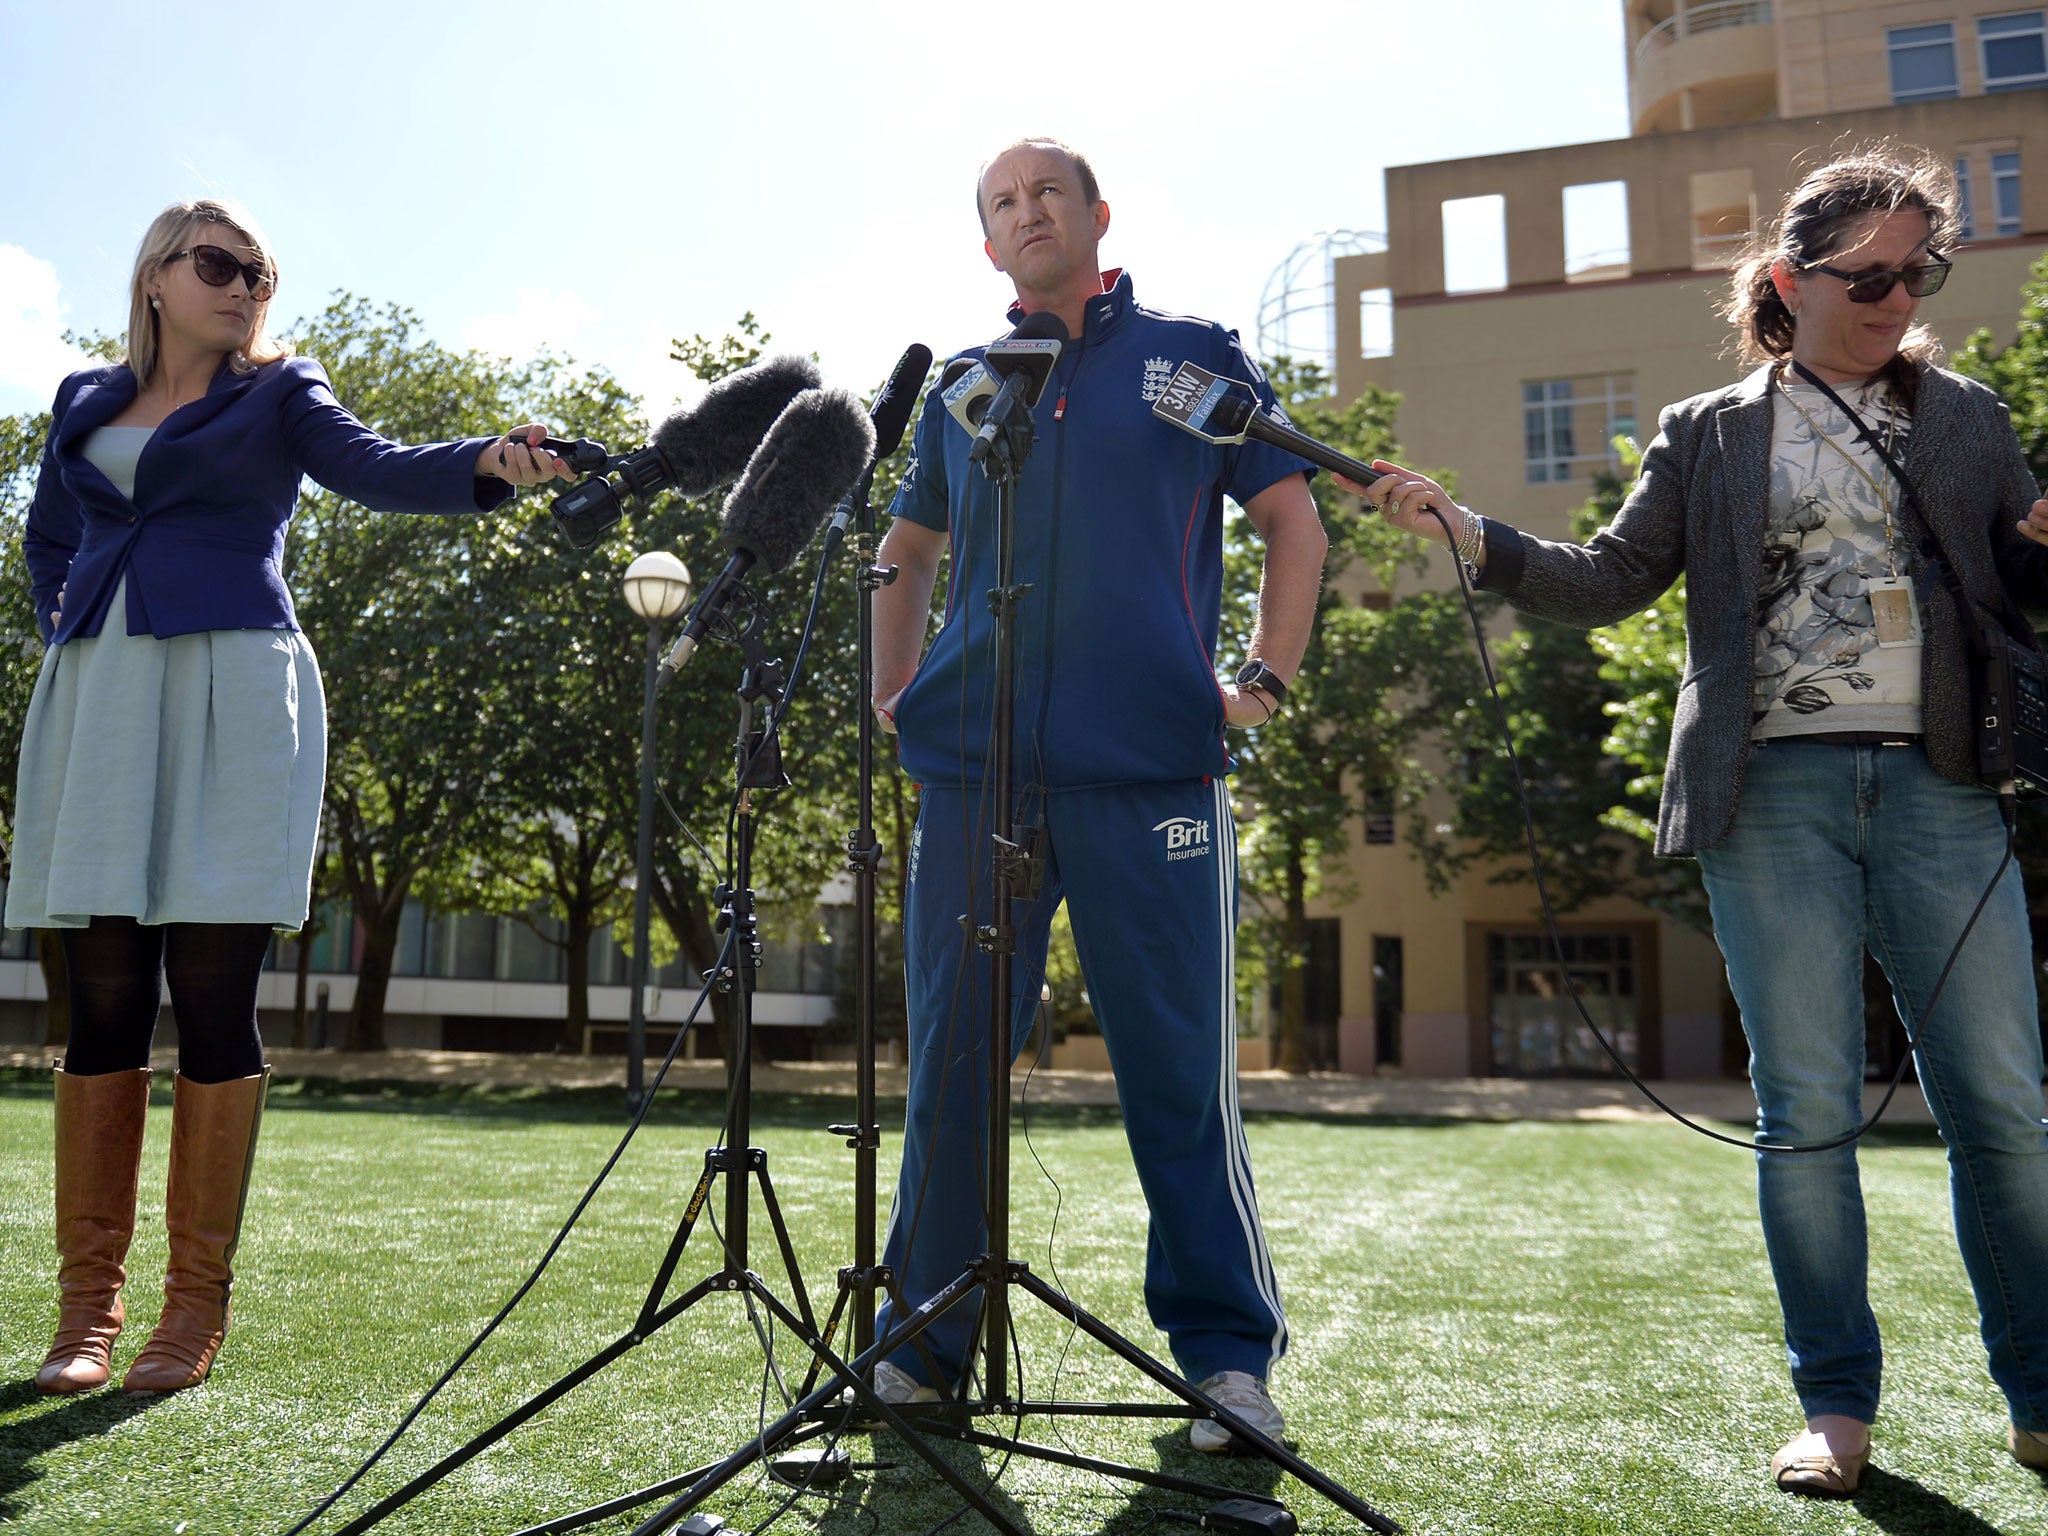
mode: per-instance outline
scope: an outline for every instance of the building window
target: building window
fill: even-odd
[[[1969,155],[1957,158],[1954,168],[1958,193],[1958,239],[1967,241],[1975,238],[1973,197]]]
[[[1893,102],[1900,103],[1957,96],[1958,82],[1952,23],[1944,22],[1936,24],[1887,29]]]
[[[1633,938],[1628,932],[1561,934],[1562,969],[1548,933],[1495,933],[1487,935],[1491,1067],[1494,1073],[1516,1076],[1604,1074],[1612,1069],[1608,1056],[1582,1021],[1564,982],[1566,972],[1588,1015],[1633,1069],[1639,1062],[1640,1037],[1636,957]]]
[[[1529,382],[1523,385],[1525,444],[1525,478],[1528,484],[1558,483],[1589,478],[1597,469],[1614,467],[1613,438],[1632,434],[1635,426],[1635,383],[1633,374]]]
[[[1392,846],[1395,842],[1395,799],[1393,789],[1387,786],[1375,786],[1367,790],[1364,803],[1364,842],[1370,846]]]
[[[1996,16],[1979,17],[1977,24],[1983,70],[1984,88],[1988,93],[2048,84],[2048,40],[2044,40],[2044,11],[2036,10]]]
[[[2022,234],[2020,187],[2020,154],[2016,151],[1993,153],[1991,160],[1992,207],[1994,221],[1994,234],[1998,236]]]

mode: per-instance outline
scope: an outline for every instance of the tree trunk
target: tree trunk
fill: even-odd
[[[1306,903],[1306,874],[1302,849],[1297,841],[1289,839],[1286,872],[1286,890],[1281,932],[1280,1010],[1276,1025],[1276,1068],[1287,1073],[1303,1073],[1309,1069],[1306,1045],[1306,977],[1305,973]]]
[[[49,1045],[68,1044],[70,1021],[68,972],[60,934],[56,929],[35,930],[34,938],[38,959],[47,992],[45,1042]]]
[[[311,941],[313,934],[312,922],[310,918],[308,924],[297,936],[298,948],[295,970],[295,987],[292,1044],[294,1049],[305,1049],[307,1042],[308,999]]]
[[[357,899],[356,907],[363,934],[363,949],[358,965],[355,1000],[348,1024],[346,1048],[351,1051],[386,1051],[385,1010],[404,898],[403,890],[382,901]]]
[[[567,1011],[560,1048],[568,1053],[580,1053],[585,1049],[586,1029],[590,1021],[589,1004],[589,959],[591,942],[595,929],[592,908],[581,904],[568,907],[565,923],[565,948],[567,996]]]

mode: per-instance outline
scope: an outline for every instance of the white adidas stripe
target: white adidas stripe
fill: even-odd
[[[1276,1324],[1270,1344],[1269,1365],[1280,1356],[1288,1334],[1275,1271],[1256,1206],[1248,1148],[1243,1135],[1237,1089],[1234,898],[1237,876],[1235,832],[1225,782],[1219,777],[1212,782],[1214,820],[1217,848],[1217,892],[1221,959],[1219,1107],[1225,1141],[1226,1170],[1231,1196],[1245,1237],[1255,1285]]]

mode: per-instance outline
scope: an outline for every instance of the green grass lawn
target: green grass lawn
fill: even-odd
[[[1878,1312],[1888,1340],[1887,1406],[1863,1496],[1848,1506],[1790,1500],[1770,1488],[1764,1463],[1796,1422],[1753,1205],[1750,1159],[1658,1125],[1333,1123],[1265,1118],[1248,1130],[1296,1344],[1274,1383],[1299,1452],[1416,1533],[1889,1533],[1900,1536],[2048,1533],[2048,1486],[2010,1461],[1950,1226],[1941,1151],[1931,1138],[1889,1136],[1865,1151]],[[235,1330],[208,1385],[167,1399],[42,1399],[30,1383],[52,1325],[48,1080],[21,1074],[0,1091],[0,1532],[282,1533],[355,1466],[515,1287],[617,1137],[616,1095],[340,1094],[330,1086],[283,1084],[272,1094],[239,1265]],[[506,1533],[725,1455],[757,1425],[762,1353],[739,1302],[719,1295],[382,1527],[393,1532]],[[714,1101],[667,1097],[545,1280],[366,1486],[382,1493],[622,1331],[637,1307],[718,1124]],[[1143,1207],[1113,1113],[1039,1110],[1017,1157],[1017,1254],[1148,1348],[1162,1347],[1142,1315]],[[758,1105],[756,1130],[820,1305],[850,1253],[851,1153],[821,1127],[850,1114],[844,1102],[779,1100]],[[849,1439],[861,1471],[836,1502],[808,1496],[776,1528],[820,1525],[836,1536],[915,1536],[942,1521],[958,1501],[887,1437]],[[1031,1423],[1032,1438],[1282,1495],[1312,1533],[1360,1528],[1261,1463],[1198,1457],[1163,1420]],[[1138,1535],[1173,1498],[1018,1459],[1004,1468],[996,1496],[1019,1523],[1047,1536]],[[1019,1301],[1026,1391],[1100,1400],[1157,1394],[1034,1303]],[[123,1366],[158,1311],[167,1100],[154,1111]],[[744,1531],[774,1510],[781,1492],[750,1472],[707,1505]],[[717,1267],[702,1227],[681,1271],[692,1280]],[[761,1222],[752,1263],[785,1292]],[[1001,1458],[956,1447],[956,1461],[988,1476]],[[778,1359],[799,1360],[793,1339],[777,1335]]]

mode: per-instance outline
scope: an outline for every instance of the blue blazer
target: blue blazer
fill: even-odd
[[[295,356],[239,375],[224,364],[203,397],[172,412],[150,438],[139,459],[131,501],[79,451],[88,434],[109,422],[137,396],[137,380],[124,363],[69,375],[59,389],[24,538],[38,625],[48,644],[98,634],[121,576],[127,575],[126,632],[164,638],[216,629],[299,629],[281,571],[284,537],[303,475],[374,510],[414,513],[469,513],[492,510],[513,496],[509,483],[475,474],[475,463],[490,437],[408,448],[380,437],[340,405],[319,362]],[[63,588],[62,622],[53,633],[48,616]]]

